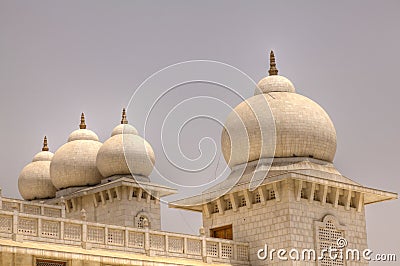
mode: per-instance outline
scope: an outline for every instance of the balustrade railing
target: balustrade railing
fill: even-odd
[[[42,215],[52,217],[60,217],[65,218],[65,207],[63,206],[52,205],[41,203],[33,202],[29,202],[21,200],[1,197],[0,193],[0,209],[6,211],[13,211],[15,210],[22,213],[37,215]]]
[[[142,229],[109,225],[89,222],[80,220],[67,219],[63,217],[56,217],[56,215],[46,215],[44,210],[47,206],[38,204],[40,208],[40,213],[32,210],[35,205],[28,207],[22,202],[17,202],[20,208],[4,209],[0,210],[0,237],[11,238],[18,241],[32,241],[79,246],[90,249],[91,248],[126,251],[141,253],[151,256],[171,256],[202,260],[204,261],[227,262],[237,261],[242,265],[248,265],[249,248],[248,244],[229,240],[182,234],[151,230],[147,228]],[[52,214],[54,210],[59,210],[62,215],[61,207],[55,206],[51,211]],[[9,201],[3,199],[3,203],[9,204]],[[29,209],[27,212],[22,211]]]

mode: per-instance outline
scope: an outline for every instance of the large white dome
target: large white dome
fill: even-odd
[[[222,151],[225,159],[230,167],[263,158],[282,157],[310,157],[330,162],[334,159],[336,148],[336,132],[333,124],[327,113],[315,102],[304,96],[297,94],[292,83],[286,78],[277,75],[277,69],[275,74],[261,80],[255,92],[256,95],[246,100],[235,107],[226,120],[221,139]]]
[[[129,175],[129,174],[145,176],[149,176],[153,169],[155,161],[155,156],[151,145],[144,139],[138,135],[137,131],[133,126],[129,125],[126,119],[125,108],[123,111],[123,118],[120,125],[115,127],[110,138],[103,144],[98,153],[96,163],[99,170],[103,177],[109,177],[115,175]]]
[[[21,172],[18,179],[18,188],[21,195],[25,200],[30,200],[51,198],[55,197],[56,189],[53,184],[50,177],[50,163],[53,157],[53,153],[48,151],[47,143],[47,139],[45,136],[44,140],[44,144],[41,152],[37,153],[34,157],[31,163],[25,166]]]
[[[71,187],[94,185],[100,183],[102,177],[96,166],[96,158],[98,151],[102,145],[102,143],[98,141],[98,137],[93,131],[87,130],[83,113],[82,112],[80,129],[73,132],[70,135],[67,143],[60,147],[55,153],[50,166],[50,174],[52,182],[57,189],[61,189]]]

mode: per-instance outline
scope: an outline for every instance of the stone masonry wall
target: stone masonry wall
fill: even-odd
[[[104,205],[101,201],[97,202],[97,206],[94,205],[93,195],[87,195],[77,199],[76,202],[76,209],[66,213],[66,218],[77,219],[81,219],[81,210],[85,209],[87,213],[87,221],[115,225],[133,227],[137,227],[137,219],[138,214],[145,214],[149,220],[150,228],[154,230],[160,230],[161,228],[160,203],[155,200],[140,199],[140,202],[137,197],[133,197],[130,201],[128,198],[128,188],[123,187],[121,195],[121,201],[116,198],[106,201]]]
[[[259,203],[253,204],[250,208],[247,206],[239,207],[237,211],[229,210],[225,210],[224,214],[216,213],[211,214],[208,219],[203,212],[203,225],[208,235],[210,234],[210,229],[231,224],[233,229],[233,240],[246,242],[250,242],[250,259],[251,265],[264,265],[268,262],[268,265],[320,265],[315,262],[297,262],[289,260],[287,261],[277,260],[276,252],[274,261],[262,261],[257,258],[257,251],[262,248],[268,243],[268,250],[284,248],[289,252],[292,248],[296,248],[300,250],[313,248],[319,250],[315,245],[316,241],[316,227],[315,222],[321,222],[326,215],[333,215],[345,229],[344,235],[349,244],[348,248],[357,248],[362,251],[367,247],[366,226],[364,208],[359,212],[354,208],[347,210],[342,206],[333,207],[329,202],[323,205],[318,201],[310,201],[306,199],[295,200],[295,186],[293,180],[289,179],[281,182],[280,202],[274,199],[268,200],[265,204]],[[364,262],[347,262],[346,266],[353,265],[368,265]]]

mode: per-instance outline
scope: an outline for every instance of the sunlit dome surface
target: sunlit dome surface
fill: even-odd
[[[50,177],[50,163],[53,157],[53,153],[49,152],[47,144],[47,139],[45,136],[42,151],[36,154],[33,159],[32,162],[25,166],[21,172],[18,179],[18,188],[21,195],[25,200],[30,200],[51,198],[55,197],[56,189],[53,184]]]
[[[86,129],[85,118],[82,112],[80,129],[72,132],[68,139],[68,142],[59,148],[55,153],[50,166],[50,174],[52,182],[57,189],[61,189],[71,187],[75,187],[93,185],[100,183],[102,177],[96,166],[96,158],[98,151],[102,145],[102,143],[98,141],[98,137],[94,132]]]
[[[98,152],[96,164],[103,177],[109,177],[115,175],[140,175],[146,177],[150,175],[153,169],[155,161],[155,156],[152,147],[146,140],[139,136],[137,131],[133,126],[129,125],[126,119],[126,113],[124,108],[122,116],[121,124],[115,127],[110,138],[105,142]]]

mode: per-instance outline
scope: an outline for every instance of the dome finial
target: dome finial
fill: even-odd
[[[85,118],[85,116],[83,112],[82,111],[81,118],[81,122],[79,127],[81,128],[79,129],[86,129]]]
[[[43,146],[42,151],[49,151],[47,139],[47,136],[45,136],[43,142]]]
[[[269,75],[278,75],[278,71],[276,67],[275,56],[274,57],[274,53],[271,49],[270,56],[270,68],[268,72],[269,72]]]
[[[126,109],[124,108],[123,107],[122,116],[121,124],[128,124],[127,116],[126,113]]]

